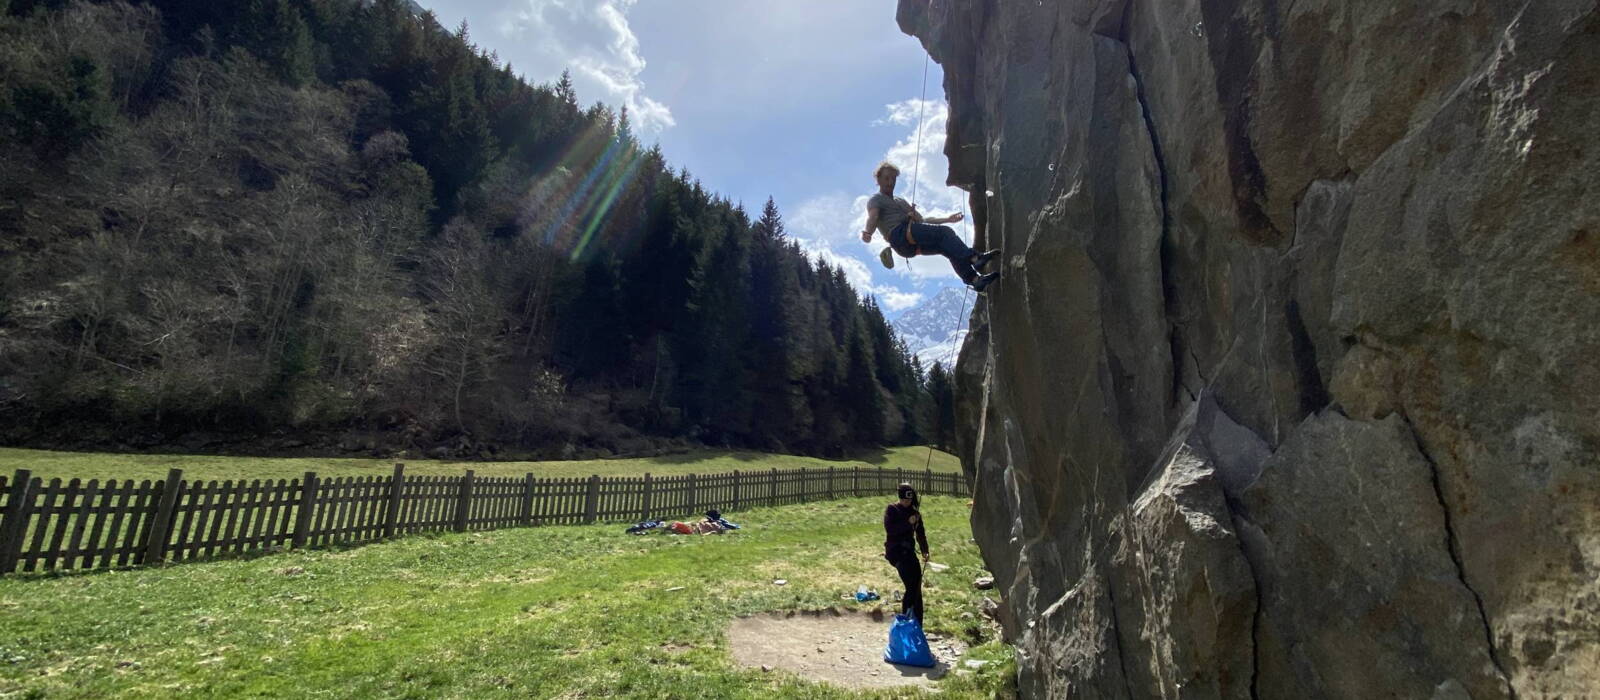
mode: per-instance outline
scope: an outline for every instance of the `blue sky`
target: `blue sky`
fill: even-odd
[[[843,266],[858,289],[877,296],[889,312],[897,311],[958,283],[943,258],[917,258],[908,269],[903,260],[890,272],[877,263],[882,237],[867,245],[858,240],[873,167],[886,157],[904,169],[898,194],[911,198],[919,115],[922,121],[918,206],[929,216],[958,210],[965,194],[943,185],[948,170],[942,154],[946,115],[940,67],[926,59],[918,41],[899,32],[890,0],[422,0],[449,28],[466,19],[474,42],[494,52],[532,83],[549,82],[570,69],[582,102],[627,105],[642,139],[659,143],[673,167],[685,167],[708,188],[745,205],[754,217],[769,195],[776,199],[790,234],[814,255]],[[917,101],[927,65],[927,103]]]

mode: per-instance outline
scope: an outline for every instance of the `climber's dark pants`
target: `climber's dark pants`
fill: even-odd
[[[915,223],[910,225],[909,239],[904,225],[891,233],[889,240],[891,247],[904,258],[916,255],[943,255],[948,258],[957,275],[966,283],[971,283],[978,275],[971,262],[975,252],[963,242],[959,235],[948,226]]]
[[[920,622],[923,621],[922,572],[920,563],[915,552],[909,548],[902,548],[889,560],[897,571],[902,581],[905,591],[902,601],[901,614],[910,615]]]

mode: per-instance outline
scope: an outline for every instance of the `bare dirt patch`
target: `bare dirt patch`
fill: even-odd
[[[887,664],[882,657],[893,615],[879,610],[870,612],[849,610],[828,609],[820,611],[769,613],[734,620],[727,632],[734,661],[746,667],[788,671],[808,680],[831,683],[853,689],[866,689],[911,686],[930,687],[945,674],[965,650],[965,645],[958,640],[929,636],[929,643],[939,664],[934,669]]]

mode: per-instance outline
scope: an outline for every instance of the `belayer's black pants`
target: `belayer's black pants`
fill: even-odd
[[[915,223],[909,225],[909,231],[903,226],[892,232],[890,239],[891,247],[904,257],[910,257],[907,253],[918,255],[943,255],[948,258],[957,275],[966,283],[971,283],[978,275],[971,262],[975,253],[952,228],[946,226]]]
[[[912,616],[920,623],[923,619],[922,573],[920,563],[915,552],[909,549],[902,549],[890,561],[899,574],[906,592],[902,599],[901,613]]]

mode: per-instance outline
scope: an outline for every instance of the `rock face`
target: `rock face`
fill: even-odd
[[[1006,604],[1000,616],[1019,653],[1019,685],[1032,697],[1579,697],[1600,693],[1600,204],[1600,153],[1592,129],[1600,109],[1600,11],[1595,0],[1423,0],[1350,3],[1346,0],[901,0],[897,19],[945,69],[952,184],[968,189],[986,246],[1003,249],[1004,277],[976,308],[957,374],[962,459],[975,488],[974,531]]]

